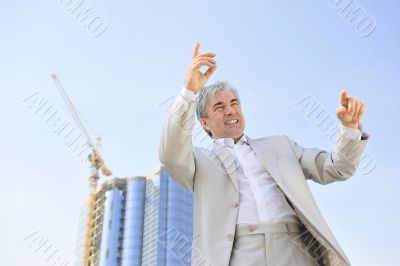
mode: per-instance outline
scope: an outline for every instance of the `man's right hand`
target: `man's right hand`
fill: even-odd
[[[199,48],[201,44],[197,43],[194,50],[193,54],[192,61],[189,66],[185,78],[184,87],[196,93],[203,87],[212,74],[213,74],[217,67],[216,61],[213,59],[217,54],[210,52],[199,54]],[[203,66],[208,66],[207,72],[203,73],[199,70]]]

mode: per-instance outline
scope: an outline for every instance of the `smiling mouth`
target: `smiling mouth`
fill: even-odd
[[[231,125],[239,123],[238,122],[238,120],[236,119],[232,119],[234,120],[230,120],[226,122],[225,121],[225,125]]]

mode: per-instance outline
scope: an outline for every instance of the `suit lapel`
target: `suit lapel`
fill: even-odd
[[[214,156],[212,156],[219,166],[220,167],[225,171],[236,188],[239,191],[238,184],[236,170],[237,165],[235,161],[234,155],[229,152],[225,147],[214,145],[213,148],[213,152]]]
[[[251,147],[255,152],[256,156],[266,169],[270,173],[272,177],[279,186],[282,186],[281,177],[278,170],[277,165],[277,159],[274,144],[273,146],[272,142],[265,139],[258,140],[254,140],[246,136],[248,142]],[[214,155],[214,159],[221,168],[223,168],[236,188],[239,191],[236,169],[236,165],[232,159],[231,155],[227,151],[223,149],[214,148],[213,151]]]
[[[258,140],[254,140],[247,137],[249,143],[252,148],[255,152],[257,157],[259,160],[264,166],[278,185],[281,186],[281,179],[277,166],[277,159],[274,144],[273,146],[272,142],[265,139]]]

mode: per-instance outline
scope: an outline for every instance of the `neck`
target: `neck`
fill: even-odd
[[[243,132],[239,137],[235,138],[233,138],[234,140],[235,145],[242,137],[244,134]]]

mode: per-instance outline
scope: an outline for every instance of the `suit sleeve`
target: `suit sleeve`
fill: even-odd
[[[306,178],[321,184],[328,184],[337,181],[342,181],[347,179],[355,174],[362,154],[368,141],[369,136],[366,132],[362,132],[362,125],[360,124],[358,129],[351,129],[340,125],[335,144],[331,153],[329,152],[313,148],[304,148],[288,137],[287,138],[302,168]]]
[[[195,94],[187,89],[183,88],[173,104],[165,123],[162,133],[159,148],[159,159],[161,163],[174,180],[189,190],[193,191],[195,168],[195,164],[192,141],[192,133],[194,124],[195,102]]]

